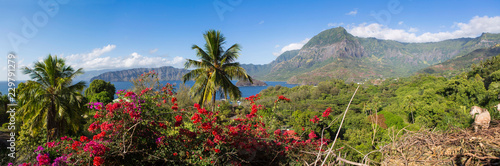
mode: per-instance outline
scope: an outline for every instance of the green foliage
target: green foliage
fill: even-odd
[[[8,108],[7,105],[8,104],[10,104],[10,102],[7,95],[2,95],[2,93],[0,93],[0,124],[2,124],[8,122],[9,120],[8,118],[10,115],[6,113]]]
[[[64,59],[50,55],[41,62],[35,62],[32,69],[27,67],[23,69],[23,73],[30,75],[32,80],[19,84],[16,90],[16,100],[19,106],[16,115],[16,119],[21,120],[24,125],[29,125],[30,134],[37,135],[44,127],[49,134],[47,136],[49,140],[56,138],[63,134],[70,132],[74,133],[79,131],[82,118],[82,116],[86,110],[86,101],[81,93],[86,84],[82,81],[72,84],[73,79],[84,72],[80,69],[74,70],[71,66],[67,66]]]
[[[113,84],[110,83],[103,80],[93,80],[85,91],[85,96],[89,101],[90,102],[101,102],[105,104],[112,102],[114,98],[115,90],[116,90]]]
[[[385,121],[386,124],[388,128],[393,126],[397,129],[401,129],[406,126],[406,124],[403,119],[403,118],[392,113],[388,111],[382,111],[377,114],[381,114],[384,115]]]
[[[241,91],[230,81],[233,79],[252,82],[251,78],[236,60],[239,56],[240,47],[237,43],[231,46],[226,50],[222,50],[225,43],[225,38],[219,31],[209,30],[204,35],[205,43],[205,50],[196,45],[192,45],[192,49],[197,51],[197,57],[201,59],[200,61],[189,59],[188,58],[185,64],[185,68],[195,67],[196,68],[183,76],[184,83],[189,80],[195,80],[195,84],[191,88],[192,96],[201,96],[199,103],[204,104],[210,100],[212,100],[212,108],[215,108],[215,100],[217,92],[219,92],[220,96],[226,98],[230,97],[234,99],[237,99],[241,97]]]

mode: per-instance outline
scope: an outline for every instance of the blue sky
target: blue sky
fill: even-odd
[[[252,0],[197,0],[141,1],[61,0],[0,0],[0,52],[6,55],[13,50],[18,56],[19,66],[28,66],[50,54],[64,57],[70,65],[88,70],[167,66],[182,67],[185,58],[196,59],[195,53],[191,48],[192,44],[203,45],[202,33],[210,29],[220,30],[227,38],[227,47],[238,42],[242,47],[241,55],[239,59],[240,63],[267,64],[284,51],[299,48],[315,35],[326,29],[342,26],[355,36],[395,40],[403,42],[428,42],[463,37],[477,37],[483,32],[500,33],[500,1],[490,0],[480,1],[455,1],[399,0],[363,1],[359,0],[345,1]],[[7,80],[7,67],[1,67],[0,80]],[[7,64],[6,58],[1,58],[0,63]],[[20,75],[17,79],[27,79],[28,77]]]

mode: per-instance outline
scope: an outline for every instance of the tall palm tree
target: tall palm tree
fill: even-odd
[[[193,67],[197,68],[182,76],[184,83],[189,80],[193,79],[196,81],[190,90],[193,95],[200,96],[199,104],[203,104],[211,99],[213,108],[215,105],[215,97],[218,91],[221,96],[227,98],[229,96],[233,98],[237,98],[241,97],[241,92],[238,87],[234,85],[231,81],[233,79],[243,80],[252,82],[252,79],[240,65],[239,63],[234,61],[239,57],[240,46],[236,43],[224,51],[223,45],[225,44],[225,38],[219,31],[209,30],[203,35],[206,42],[205,46],[205,50],[196,45],[192,45],[192,49],[196,50],[197,56],[201,60],[195,60],[187,59],[185,65],[185,69]]]
[[[29,74],[32,80],[26,82],[19,85],[18,90],[18,96],[19,113],[24,124],[29,126],[30,130],[35,133],[42,128],[47,128],[47,140],[58,137],[68,131],[77,131],[81,123],[81,116],[84,112],[86,108],[84,98],[81,93],[86,84],[82,81],[72,85],[72,81],[76,76],[83,73],[82,68],[75,71],[72,67],[66,65],[64,59],[54,57],[50,55],[41,62],[36,62],[33,68],[24,67],[23,74]]]

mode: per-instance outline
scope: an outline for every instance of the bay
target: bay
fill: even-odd
[[[291,88],[297,86],[297,84],[288,84],[285,82],[265,81],[265,83],[269,85],[267,86],[257,86],[239,87],[239,88],[242,93],[242,97],[248,97],[252,95],[258,94],[261,91],[265,89],[270,86],[274,86],[279,85],[285,87]],[[115,85],[116,90],[129,89],[131,89],[133,85],[131,82],[110,82]],[[8,93],[8,82],[6,81],[0,81],[0,91],[2,95]],[[161,81],[159,82],[163,85],[167,83],[173,84],[177,85],[174,87],[180,87],[178,86],[182,84],[182,81]],[[194,81],[187,81],[185,85],[189,87],[193,86],[194,85]],[[86,86],[88,87],[89,82],[85,82],[88,84]],[[236,81],[233,81],[234,84],[236,84]],[[15,82],[18,83],[20,82]]]

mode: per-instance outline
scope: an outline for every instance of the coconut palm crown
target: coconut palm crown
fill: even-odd
[[[248,81],[252,82],[252,79],[240,65],[239,63],[234,61],[239,57],[240,46],[236,43],[224,51],[225,37],[218,31],[210,30],[203,34],[206,43],[205,46],[205,50],[196,45],[191,46],[197,53],[198,60],[186,59],[185,68],[188,69],[193,67],[196,68],[183,76],[184,83],[189,80],[195,80],[195,84],[191,87],[190,91],[192,95],[200,97],[199,103],[202,105],[211,99],[212,101],[212,105],[215,106],[215,98],[218,91],[220,96],[226,98],[230,97],[236,99],[241,97],[241,92],[238,87],[233,84],[231,80],[235,79]]]
[[[47,136],[48,140],[56,138],[68,131],[76,132],[81,124],[82,115],[86,109],[85,104],[85,100],[81,93],[85,86],[85,82],[81,81],[72,85],[72,80],[78,75],[83,73],[82,68],[75,71],[71,66],[66,65],[64,59],[49,55],[47,58],[39,62],[35,62],[33,68],[26,67],[22,70],[24,74],[29,74],[32,80],[20,84],[18,88],[18,94],[17,99],[19,107],[19,113],[24,124],[30,126],[28,127],[35,135],[40,129],[45,128],[48,132]]]

